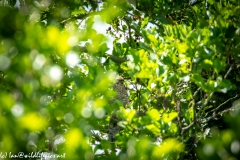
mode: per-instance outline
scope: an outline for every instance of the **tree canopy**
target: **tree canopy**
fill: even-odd
[[[94,0],[0,0],[0,159],[20,158],[18,153],[24,153],[25,159],[41,159],[30,154],[33,153],[49,153],[57,159],[76,159],[97,160],[106,159],[133,160],[140,159],[145,160],[154,159],[210,159],[237,160],[240,156],[240,89],[240,1],[234,0]],[[119,91],[116,84],[121,85],[125,90]],[[113,138],[109,138],[109,133],[114,133]],[[111,128],[112,124],[118,128]]]

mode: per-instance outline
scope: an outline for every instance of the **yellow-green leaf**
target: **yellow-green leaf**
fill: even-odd
[[[178,113],[176,112],[172,112],[168,114],[164,113],[166,114],[163,114],[163,118],[162,116],[164,122],[167,123],[171,121],[178,116]]]
[[[43,130],[47,127],[48,123],[46,119],[40,115],[34,112],[30,113],[29,113],[23,116],[19,121],[19,123],[22,127],[27,129],[31,131],[39,131]]]

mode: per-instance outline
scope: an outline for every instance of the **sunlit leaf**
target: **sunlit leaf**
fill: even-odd
[[[154,121],[158,121],[160,118],[160,116],[159,112],[155,109],[151,109],[151,110],[147,112],[147,113],[152,120]]]
[[[147,125],[146,128],[154,134],[156,135],[160,134],[160,129],[155,126],[156,125],[150,124],[152,125]]]
[[[67,143],[68,141],[68,147],[74,149],[75,149],[79,146],[83,144],[80,144],[84,141],[83,136],[83,135],[79,129],[78,128],[75,128],[71,129],[68,133],[67,132],[65,136]]]
[[[176,112],[172,112],[168,114],[166,113],[164,113],[162,117],[163,121],[166,123],[170,122],[178,116],[178,113]]]
[[[40,131],[45,129],[48,124],[47,120],[45,118],[38,114],[34,112],[30,113],[28,113],[19,119],[19,125],[23,127],[24,128],[29,129],[31,131]]]
[[[181,53],[185,53],[187,51],[188,47],[189,46],[185,43],[177,43],[177,48],[180,54]]]
[[[184,147],[184,145],[176,140],[174,139],[168,139],[164,141],[163,141],[161,145],[158,147],[156,147],[154,148],[152,156],[158,159],[160,157],[162,157],[172,152],[179,152],[183,151]]]
[[[192,107],[190,108],[189,108],[185,114],[187,119],[190,121],[193,120],[194,115],[194,111]]]

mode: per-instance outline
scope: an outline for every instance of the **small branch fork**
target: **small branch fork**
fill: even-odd
[[[239,97],[239,95],[235,95],[234,97],[230,98],[221,104],[216,108],[210,111],[209,112],[209,113],[213,112],[213,114],[209,117],[207,118],[207,122],[211,120],[212,119],[217,119],[216,116],[218,115],[222,115],[222,114],[230,111],[234,111],[235,110],[234,107],[231,107],[219,112],[220,113],[216,113],[217,110],[222,106],[226,104],[230,101],[235,99]]]

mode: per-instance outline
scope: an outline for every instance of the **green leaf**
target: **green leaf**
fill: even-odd
[[[187,117],[188,122],[191,122],[193,120],[194,116],[194,111],[192,106],[191,108],[189,108],[185,114],[186,119]]]
[[[222,66],[221,61],[218,59],[214,59],[213,62],[214,71],[218,74],[223,68],[224,70],[224,66]]]
[[[215,3],[215,0],[208,0],[207,2],[212,5]]]
[[[29,113],[25,115],[19,119],[19,125],[31,131],[40,131],[45,129],[45,128],[48,124],[47,120],[45,118],[34,112],[30,112],[32,113]]]
[[[166,123],[170,122],[178,116],[178,113],[176,112],[172,112],[168,114],[164,113],[162,117],[163,121]]]
[[[193,82],[195,82],[198,86],[202,87],[203,86],[205,82],[203,78],[201,78],[203,77],[198,74],[193,74],[191,78]]]
[[[185,53],[188,49],[188,45],[185,43],[177,43],[177,46],[176,46],[179,53]]]
[[[105,54],[109,49],[106,43],[104,43],[100,45],[99,50],[101,54]]]
[[[6,108],[4,109],[10,110],[10,109],[14,104],[14,100],[12,96],[11,95],[4,92],[3,91],[0,95],[1,107]]]
[[[152,120],[154,121],[158,121],[160,118],[160,116],[159,112],[155,109],[151,109],[151,110],[147,112],[147,113]]]
[[[157,135],[161,134],[160,133],[160,129],[155,126],[156,125],[151,124],[149,125],[147,125],[146,128],[154,134]]]
[[[81,9],[77,10],[72,11],[72,13],[70,14],[75,15],[79,15],[87,13],[86,12],[86,10],[84,9]]]
[[[177,139],[167,139],[163,141],[160,146],[158,146],[153,150],[153,154],[151,155],[155,158],[153,159],[157,159],[161,156],[167,155],[172,152],[174,153],[175,152],[180,152],[184,150],[184,145],[176,140]]]
[[[127,25],[123,25],[122,27],[124,32],[125,31],[128,29]]]
[[[147,26],[149,21],[149,17],[145,17],[143,21],[142,20],[141,28],[143,28]]]
[[[151,47],[147,46],[146,44],[142,42],[138,42],[138,43],[140,47],[141,48],[145,50],[153,51]]]

